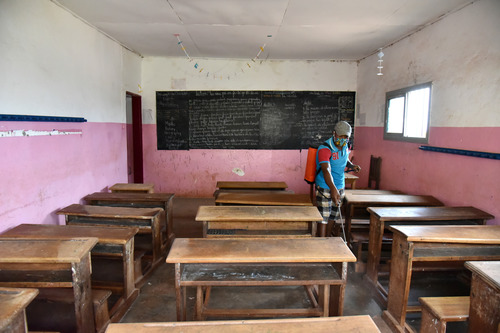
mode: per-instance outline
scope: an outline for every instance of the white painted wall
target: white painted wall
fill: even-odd
[[[385,92],[427,82],[433,81],[433,89],[430,125],[434,127],[500,127],[500,0],[481,0],[474,3],[384,50],[383,76],[377,76],[377,54],[360,61],[358,74],[357,99],[358,105],[356,126],[384,126]]]
[[[49,0],[0,0],[0,113],[13,114],[84,117],[89,121],[85,123],[21,122],[0,121],[0,132],[11,130],[33,130],[44,132],[55,130],[79,130],[83,134],[73,135],[14,137],[0,137],[0,232],[21,223],[34,223],[57,224],[63,223],[63,217],[55,214],[57,210],[67,205],[81,202],[81,198],[89,193],[105,189],[114,183],[127,181],[126,108],[125,91],[134,89],[140,81],[141,58],[102,34]]]
[[[143,60],[142,72],[143,104],[143,124],[154,124],[156,117],[156,105],[155,92],[173,90],[251,90],[340,91],[355,91],[357,84],[356,78],[357,68],[357,62],[333,61],[266,61],[254,63],[250,61],[225,60],[204,60],[190,61],[186,58],[172,58],[148,57]],[[198,62],[198,68],[193,67]]]
[[[2,76],[0,83],[0,100],[2,100],[2,114],[54,115],[86,118],[89,122],[125,122],[125,89],[137,89],[137,85],[140,80],[140,57],[132,53],[50,1],[4,0],[0,2],[0,72]]]

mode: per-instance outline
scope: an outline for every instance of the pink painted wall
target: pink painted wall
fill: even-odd
[[[474,206],[487,212],[497,217],[490,224],[500,224],[500,186],[499,182],[500,168],[500,161],[491,159],[424,151],[417,149],[421,144],[406,143],[383,140],[383,127],[361,127],[356,127],[356,145],[355,149],[356,163],[368,166],[370,154],[382,157],[381,188],[386,189],[397,189],[410,194],[423,194],[435,196],[447,206]],[[445,127],[431,127],[430,132],[430,139],[428,145],[432,146],[499,153],[500,128],[496,127],[467,128]],[[363,173],[359,183],[367,185],[367,174]]]
[[[65,220],[60,216],[56,215],[55,211],[70,204],[79,203],[84,195],[106,188],[117,182],[126,182],[126,133],[125,124],[111,123],[57,123],[35,122],[0,122],[0,131],[24,129],[28,130],[83,130],[83,135],[34,136],[30,137],[0,137],[0,233],[21,223],[50,224],[61,224]]]
[[[155,183],[155,189],[164,192],[172,192],[180,196],[211,197],[216,188],[216,182],[237,180],[248,181],[286,181],[290,190],[296,193],[309,193],[309,185],[303,180],[304,174],[304,167],[307,156],[307,150],[199,150],[181,151],[157,150],[156,125],[143,125],[144,165],[145,182]],[[235,168],[239,168],[245,172],[244,176],[239,176],[231,171]]]
[[[417,144],[383,140],[383,127],[355,127],[356,140],[354,152],[355,162],[364,168],[359,175],[358,187],[367,186],[370,154],[382,157],[381,189],[397,189],[409,194],[418,194],[433,195],[446,205],[453,206],[475,206],[497,217],[489,223],[500,224],[500,186],[497,181],[500,170],[500,161],[489,159],[422,151]],[[191,196],[208,197],[213,195],[217,180],[280,181],[285,181],[295,193],[309,193],[309,187],[303,179],[307,151],[287,150],[202,150],[180,151],[156,151],[156,130],[154,125],[144,125],[145,167],[145,181],[154,183],[158,191],[175,193],[180,196]],[[500,128],[454,128],[439,127],[431,128],[429,145],[459,149],[498,152],[498,142],[500,142]],[[245,172],[245,176],[239,176],[232,172],[233,168],[240,168]]]

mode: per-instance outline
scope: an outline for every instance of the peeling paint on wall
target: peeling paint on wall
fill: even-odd
[[[242,169],[238,168],[234,168],[233,167],[232,172],[239,176],[244,176],[245,174],[245,173]]]

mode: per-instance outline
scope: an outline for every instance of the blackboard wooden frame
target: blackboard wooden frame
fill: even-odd
[[[334,91],[156,91],[157,122],[157,150],[222,149],[306,149],[311,145],[316,145],[331,137],[334,125],[341,120],[348,121],[354,128],[355,110],[355,92],[351,91],[342,92]]]

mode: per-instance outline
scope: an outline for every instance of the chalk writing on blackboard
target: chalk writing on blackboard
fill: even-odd
[[[202,149],[306,149],[309,145],[320,143],[331,136],[335,123],[340,120],[345,120],[354,125],[355,92],[267,91],[158,91],[156,95],[158,149],[169,150]]]

